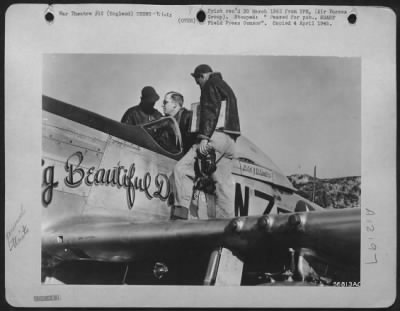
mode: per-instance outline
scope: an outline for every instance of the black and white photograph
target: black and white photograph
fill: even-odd
[[[340,6],[148,5],[120,4],[22,4],[9,7],[5,20],[5,283],[7,303],[16,307],[174,307],[275,308],[386,307],[392,305],[396,296],[396,49],[395,14],[390,9]]]
[[[49,54],[43,56],[43,100],[42,277],[43,283],[90,284],[210,285],[331,286],[342,283],[360,285],[361,105],[361,63],[359,58],[248,56],[128,55],[71,55]]]

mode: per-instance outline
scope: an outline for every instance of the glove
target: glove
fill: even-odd
[[[209,176],[215,172],[217,168],[216,165],[216,156],[215,151],[216,150],[212,149],[205,155],[204,155],[200,153],[198,157],[200,161],[200,172],[205,175]]]

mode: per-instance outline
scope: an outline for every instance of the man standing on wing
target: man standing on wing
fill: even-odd
[[[172,91],[165,94],[163,104],[163,108],[165,116],[170,116],[174,117],[177,122],[179,126],[182,139],[184,153],[186,154],[189,149],[195,144],[195,137],[190,131],[192,115],[192,111],[188,110],[183,107],[184,99],[183,95],[177,92]]]
[[[222,79],[222,75],[217,72],[213,72],[210,66],[204,64],[196,67],[192,75],[201,89],[199,131],[197,138],[199,143],[193,146],[187,153],[176,165],[174,170],[175,186],[175,204],[172,214],[172,218],[177,219],[189,219],[189,209],[193,191],[193,183],[195,175],[194,170],[195,160],[197,149],[202,156],[207,155],[209,151],[214,150],[216,154],[217,170],[211,175],[215,183],[216,205],[216,209],[214,214],[216,218],[234,217],[234,187],[232,175],[232,160],[235,150],[235,142],[240,133],[240,126],[236,98],[234,93],[228,84]],[[225,111],[221,111],[221,107],[225,107]],[[220,118],[224,116],[223,120]]]
[[[128,109],[123,116],[121,120],[122,123],[126,123],[132,125],[139,125],[151,122],[159,119],[163,116],[158,110],[154,108],[155,103],[159,100],[159,96],[156,92],[154,88],[150,86],[147,86],[142,89],[141,96],[141,100],[139,104],[135,106]]]

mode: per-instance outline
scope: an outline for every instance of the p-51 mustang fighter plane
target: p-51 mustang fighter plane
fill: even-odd
[[[360,209],[326,210],[298,195],[288,180],[266,155],[242,135],[237,141],[237,156],[233,161],[233,174],[235,182],[235,204],[232,208],[236,216],[232,219],[207,219],[207,204],[202,194],[196,206],[200,219],[182,220],[169,220],[173,203],[171,173],[176,162],[183,156],[179,128],[175,120],[170,116],[142,126],[133,126],[121,123],[43,95],[42,214],[42,283],[59,282],[70,284],[256,285],[332,285],[336,282],[360,282]]]

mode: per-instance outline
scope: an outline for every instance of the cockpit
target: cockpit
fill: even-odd
[[[169,153],[174,154],[179,154],[182,150],[182,140],[180,130],[177,122],[174,118],[170,117],[165,117],[150,123],[142,125],[143,129],[150,135],[157,144],[159,146]]]
[[[76,122],[83,125],[118,138],[128,142],[164,155],[172,158],[179,159],[182,155],[183,148],[181,135],[178,123],[173,117],[165,117],[150,123],[138,126],[134,126],[116,121],[87,110],[71,105],[44,95],[42,97],[42,104],[43,110],[49,113],[60,116],[68,120]]]

